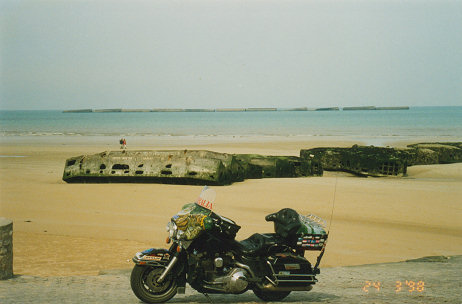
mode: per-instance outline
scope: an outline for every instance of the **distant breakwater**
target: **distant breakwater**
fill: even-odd
[[[341,108],[337,107],[315,108],[302,107],[294,108],[227,108],[205,109],[196,108],[192,109],[174,108],[141,109],[124,109],[120,108],[110,109],[84,109],[68,110],[64,110],[63,113],[107,113],[130,112],[260,112],[283,111],[337,111],[344,110],[342,111],[363,110],[409,110],[409,106],[391,107],[384,107],[366,106],[361,107],[345,107]]]

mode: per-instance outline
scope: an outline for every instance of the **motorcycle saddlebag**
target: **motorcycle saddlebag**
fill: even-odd
[[[274,272],[274,276],[279,286],[304,286],[314,284],[317,282],[310,263],[303,257],[290,253],[278,253],[268,258],[271,264]]]

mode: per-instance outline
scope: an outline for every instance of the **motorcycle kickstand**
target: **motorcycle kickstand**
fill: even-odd
[[[213,304],[213,302],[207,293],[203,293],[203,294],[208,300],[211,304]]]

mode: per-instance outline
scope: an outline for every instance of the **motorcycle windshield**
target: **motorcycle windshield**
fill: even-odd
[[[196,203],[190,203],[183,206],[182,210],[172,217],[172,220],[177,226],[179,233],[183,235],[182,239],[188,240],[192,240],[198,237],[206,228],[207,219],[211,213],[211,211],[205,208],[200,206]]]
[[[205,208],[212,210],[213,204],[215,200],[216,196],[216,192],[212,189],[205,186],[203,189],[196,202],[199,205]]]
[[[212,213],[211,209],[216,196],[216,192],[206,186],[202,191],[196,203],[191,203],[184,205],[182,209],[176,215],[172,217],[172,221],[176,224],[179,231],[185,240],[192,240],[196,238],[205,230],[209,229],[212,221],[210,217]]]
[[[201,233],[206,230],[211,231],[216,228],[222,233],[223,233],[229,238],[234,238],[240,227],[240,226],[230,219],[221,216],[211,211],[216,195],[215,191],[205,186],[196,202],[184,205],[182,209],[176,215],[172,217],[172,221],[176,224],[178,231],[178,235],[180,239],[189,240],[193,240],[200,236]]]

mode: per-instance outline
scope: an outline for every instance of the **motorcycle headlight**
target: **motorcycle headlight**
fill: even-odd
[[[183,235],[184,235],[184,231],[182,230],[178,230],[177,233],[177,239],[180,240],[181,240]]]
[[[169,238],[171,239],[175,237],[176,237],[177,232],[178,230],[177,225],[173,222],[169,222],[167,225],[166,229],[169,234]]]

